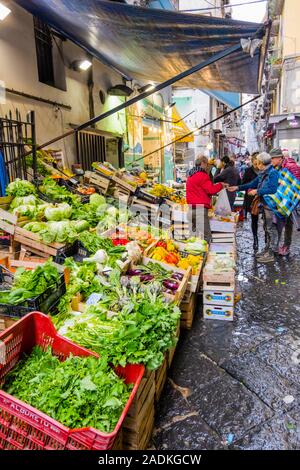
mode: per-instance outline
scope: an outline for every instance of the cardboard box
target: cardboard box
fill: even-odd
[[[203,293],[203,304],[206,304],[220,306],[233,306],[234,304],[234,291],[216,290],[205,290]]]
[[[204,319],[220,320],[225,321],[233,321],[233,316],[234,310],[233,306],[216,306],[205,304],[204,303],[203,312]]]

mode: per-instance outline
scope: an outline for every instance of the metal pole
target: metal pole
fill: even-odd
[[[94,125],[95,124],[114,114],[159,91],[183,79],[228,56],[242,49],[240,42],[239,43],[223,50],[215,54],[208,59],[173,77],[158,85],[153,89],[142,93],[121,104],[120,105],[97,116],[82,124],[75,128],[70,130],[63,134],[37,147],[37,151],[62,139],[72,135],[78,131],[83,130]],[[25,156],[30,154],[32,152],[27,152]]]
[[[178,138],[151,152],[128,164],[128,165],[132,165],[132,164],[145,158],[179,141],[186,137],[187,137],[204,128],[223,118],[240,109],[246,105],[256,100],[261,96],[259,95],[255,97],[233,109],[216,118],[194,130]]]
[[[36,137],[35,118],[35,113],[34,111],[30,111],[29,115],[30,115],[31,132],[32,144],[32,149],[31,154],[32,152],[33,170],[33,175],[35,181],[37,178],[37,156]]]

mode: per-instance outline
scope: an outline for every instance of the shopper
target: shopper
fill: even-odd
[[[251,215],[251,227],[254,241],[253,246],[254,251],[258,251],[258,214],[251,213],[251,207],[255,197],[250,195],[249,192],[246,192],[244,200],[244,207],[243,205],[245,215],[245,219],[247,219],[247,214],[250,213]],[[251,157],[251,166],[246,169],[243,176],[242,181],[242,185],[247,184],[256,179],[259,173],[257,158],[259,152],[254,152]]]
[[[230,186],[238,186],[240,183],[240,176],[234,162],[227,155],[221,159],[221,171],[218,175],[214,177],[214,183],[218,183],[223,182]],[[235,200],[236,196],[236,192],[227,192],[231,209],[233,210]]]
[[[274,244],[272,229],[273,229],[273,213],[264,203],[264,195],[274,194],[277,190],[279,182],[279,171],[272,166],[271,161],[271,157],[268,153],[264,152],[257,156],[257,162],[260,173],[255,179],[248,183],[243,185],[228,188],[228,190],[234,192],[238,190],[243,191],[251,190],[249,193],[250,196],[256,196],[252,203],[251,213],[258,216],[261,210],[262,212],[265,236],[265,249],[256,255],[259,262],[264,263],[274,262],[273,246]]]
[[[281,256],[288,256],[290,253],[290,248],[292,243],[293,229],[293,216],[286,217],[280,216],[276,213],[276,225],[278,237],[277,241],[276,252]],[[293,158],[288,156],[287,152],[283,152],[280,148],[276,148],[271,151],[270,154],[272,158],[272,163],[273,167],[280,171],[282,169],[287,169],[296,179],[300,181],[300,168],[297,164]],[[283,244],[281,243],[283,232],[284,234],[283,240],[284,238]]]
[[[194,168],[189,171],[186,186],[186,197],[189,208],[188,216],[190,225],[194,234],[198,235],[203,234],[206,241],[210,242],[211,238],[211,234],[208,214],[208,210],[211,208],[211,200],[212,196],[220,192],[227,185],[224,183],[213,184],[210,179],[208,173],[208,159],[204,156],[200,156],[195,162]]]

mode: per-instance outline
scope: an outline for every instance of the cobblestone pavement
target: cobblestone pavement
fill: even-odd
[[[159,405],[152,445],[156,449],[238,449],[289,450],[300,449],[300,233],[294,234],[294,245],[289,259],[277,258],[274,264],[260,266],[253,257],[251,232],[249,222],[244,222],[238,230],[237,237],[238,255],[238,287],[242,296],[236,307],[234,323],[209,320],[203,321],[201,311],[201,297],[192,330],[182,333],[166,386]]]

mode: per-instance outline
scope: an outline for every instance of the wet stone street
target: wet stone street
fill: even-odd
[[[253,257],[251,232],[249,222],[244,222],[239,228],[237,235],[238,257],[237,285],[241,293],[241,299],[236,306],[234,323],[210,320],[202,321],[201,296],[199,300],[199,308],[191,330],[182,332],[168,380],[159,404],[152,444],[152,449],[187,450],[221,449],[262,450],[291,450],[300,449],[300,262],[300,233],[295,233],[290,259],[277,258],[275,264],[259,265]]]

